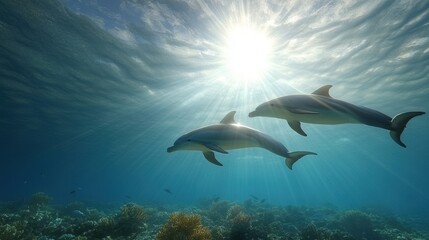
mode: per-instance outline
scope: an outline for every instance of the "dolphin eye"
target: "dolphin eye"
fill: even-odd
[[[187,139],[188,142],[192,141],[190,140],[192,139]]]
[[[274,103],[270,103],[270,106],[273,107],[276,105]]]

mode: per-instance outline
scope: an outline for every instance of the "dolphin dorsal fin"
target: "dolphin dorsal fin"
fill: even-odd
[[[324,86],[323,86],[313,92],[312,94],[317,95],[328,97],[331,97],[329,93],[329,91],[332,86],[333,85],[326,85]]]
[[[235,116],[236,111],[232,111],[228,113],[220,122],[220,123],[225,124],[234,124],[236,123],[234,119],[234,114]]]

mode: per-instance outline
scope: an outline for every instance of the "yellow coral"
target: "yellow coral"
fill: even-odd
[[[167,223],[160,230],[157,236],[157,240],[212,240],[211,234],[208,228],[204,227],[201,223],[200,216],[196,214],[189,215],[182,213],[173,213],[170,217]]]

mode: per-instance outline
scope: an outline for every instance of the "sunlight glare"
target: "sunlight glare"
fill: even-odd
[[[254,84],[260,81],[264,76],[269,68],[269,61],[271,50],[270,41],[264,33],[251,26],[239,26],[231,29],[227,36],[227,43],[225,55],[227,67],[231,75],[231,82],[242,84]]]

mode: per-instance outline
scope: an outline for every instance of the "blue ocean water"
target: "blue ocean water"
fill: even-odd
[[[429,220],[429,140],[428,115],[419,116],[410,121],[402,136],[406,149],[393,142],[386,130],[358,124],[330,125],[303,124],[307,137],[300,136],[289,127],[286,121],[272,118],[249,118],[248,113],[261,103],[274,98],[291,94],[310,93],[324,85],[332,84],[331,97],[378,110],[390,116],[409,111],[429,111],[429,2],[425,1],[289,1],[88,1],[4,1],[0,6],[0,202],[22,201],[36,192],[45,192],[57,203],[84,201],[108,203],[123,203],[130,200],[142,204],[194,205],[203,199],[216,197],[235,202],[242,202],[254,196],[269,204],[281,206],[333,206],[346,209],[369,207],[388,209],[396,214]],[[197,151],[166,152],[179,136],[194,129],[219,122],[228,112],[237,110],[236,121],[266,133],[285,145],[291,151],[303,150],[317,152],[318,156],[308,156],[296,163],[293,170],[289,170],[281,157],[259,148],[231,150],[228,154],[215,153],[223,168],[211,164]],[[271,42],[267,70],[255,80],[243,81],[228,70],[225,55],[228,29],[241,24],[250,25],[264,33]],[[248,36],[241,45],[248,43],[253,36]]]

